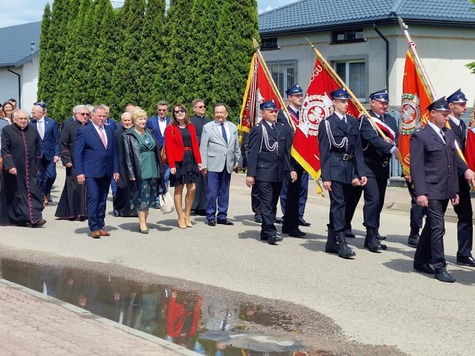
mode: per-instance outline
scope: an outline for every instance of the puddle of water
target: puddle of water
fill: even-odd
[[[362,344],[350,341],[343,336],[340,327],[327,317],[303,306],[278,300],[271,300],[201,284],[161,276],[125,267],[115,263],[104,264],[3,248],[0,251],[0,277],[80,307],[100,316],[181,345],[202,355],[219,356],[235,355],[240,356],[262,355],[277,356],[283,355],[300,356],[342,356],[351,355],[372,356],[405,355],[394,347]]]
[[[116,278],[89,270],[62,268],[41,265],[4,258],[0,260],[3,278],[85,309],[95,314],[133,328],[159,337],[180,345],[204,355],[256,355],[260,354],[273,355],[336,355],[319,351],[312,351],[297,338],[278,336],[279,332],[302,333],[302,324],[284,313],[259,305],[241,301],[206,292],[199,294],[194,291],[175,289],[168,285],[154,284],[143,285],[130,280]],[[264,334],[258,331],[262,327],[270,327],[278,332],[274,335]]]

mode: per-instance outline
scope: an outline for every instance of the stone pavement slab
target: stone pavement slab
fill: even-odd
[[[121,355],[195,355],[195,353],[184,348],[161,339],[95,315],[85,310],[5,280],[0,280],[0,355],[19,355],[23,356],[36,355],[108,355],[112,356]]]

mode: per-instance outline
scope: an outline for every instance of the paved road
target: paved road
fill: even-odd
[[[236,222],[235,226],[206,226],[203,217],[193,217],[193,228],[184,230],[178,229],[175,214],[162,215],[159,210],[150,211],[150,235],[139,234],[137,220],[129,218],[116,218],[110,215],[105,219],[112,236],[97,241],[89,237],[86,222],[55,221],[53,217],[55,206],[48,206],[44,214],[48,222],[42,229],[0,227],[0,243],[6,248],[22,249],[99,262],[118,264],[157,274],[216,286],[268,298],[293,302],[313,309],[333,319],[349,339],[364,343],[379,345],[392,345],[412,355],[469,355],[475,350],[475,334],[473,323],[475,269],[455,265],[456,243],[456,225],[450,221],[446,226],[445,248],[450,271],[457,279],[456,284],[444,284],[412,270],[413,249],[406,246],[409,228],[407,191],[402,188],[389,188],[386,203],[396,209],[384,209],[380,232],[388,236],[388,250],[380,254],[373,254],[363,248],[362,210],[356,212],[354,227],[359,236],[350,242],[356,252],[356,259],[347,261],[323,252],[328,214],[328,199],[316,195],[312,185],[305,218],[313,224],[304,230],[309,234],[303,239],[287,238],[276,247],[259,241],[259,226],[254,223],[250,207],[249,190],[245,187],[243,175],[233,175],[231,193],[230,219]],[[62,185],[64,171],[59,169],[58,185]],[[56,201],[59,197],[60,190],[52,192]]]

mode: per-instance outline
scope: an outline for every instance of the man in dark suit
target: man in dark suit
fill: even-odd
[[[395,119],[387,113],[389,101],[387,89],[383,89],[370,94],[370,101],[371,109],[369,112],[372,118],[372,122],[368,117],[361,118],[360,132],[365,163],[368,168],[367,173],[368,183],[363,187],[354,187],[354,199],[348,208],[347,215],[347,224],[350,224],[362,192],[364,190],[364,206],[363,210],[364,220],[363,224],[367,231],[364,245],[370,252],[379,252],[387,247],[379,242],[379,239],[386,239],[379,234],[380,221],[380,216],[384,203],[386,189],[390,171],[390,160],[392,155],[398,157],[398,150],[396,146],[398,134],[398,127]],[[378,132],[375,125],[378,125],[385,134],[387,138],[383,139]],[[347,225],[347,229],[351,231],[351,225]]]
[[[343,87],[330,93],[334,109],[334,113],[320,123],[318,135],[319,143],[322,181],[324,189],[328,190],[330,195],[330,217],[328,227],[328,235],[325,252],[330,253],[337,253],[339,257],[348,259],[356,255],[347,244],[345,234],[346,228],[346,213],[347,203],[353,195],[352,186],[364,186],[367,182],[366,172],[367,168],[364,161],[358,122],[354,117],[346,114],[350,97]]]
[[[165,129],[170,123],[170,118],[168,115],[168,103],[165,101],[159,101],[157,104],[157,115],[147,119],[146,127],[152,130],[156,138],[159,145],[160,151],[164,145],[165,139]],[[168,187],[169,181],[170,169],[168,165],[164,165],[164,178],[166,186]]]
[[[43,102],[44,107],[40,105],[34,105],[31,111],[32,119],[31,123],[37,130],[41,139],[41,169],[38,180],[42,194],[43,204],[45,207],[50,200],[50,194],[57,175],[56,170],[56,162],[60,161],[59,141],[60,135],[58,126],[56,121],[45,116],[45,109],[46,105]]]
[[[298,177],[296,182],[291,185],[289,176],[284,176],[280,198],[280,204],[283,215],[283,221],[282,232],[294,237],[302,237],[306,234],[299,230],[299,225],[304,226],[309,226],[312,224],[304,220],[304,214],[308,193],[309,174],[296,162],[294,162]],[[282,123],[288,127],[289,131],[293,132],[292,124],[296,127],[299,123],[299,119],[300,109],[302,105],[303,97],[303,89],[297,84],[286,91],[289,102],[287,109],[290,116],[289,118],[283,109],[278,112],[277,122]],[[295,213],[297,216],[297,222],[293,221]],[[291,206],[289,211],[286,206]]]
[[[77,179],[79,184],[86,183],[88,200],[88,224],[94,238],[98,238],[111,235],[104,229],[105,221],[104,223],[107,197],[112,176],[116,182],[119,178],[118,161],[115,142],[114,133],[111,127],[104,124],[107,118],[107,110],[102,106],[96,106],[93,110],[90,124],[82,127],[78,130],[75,147],[75,156]]]
[[[418,204],[427,208],[427,218],[417,248],[414,259],[414,269],[421,272],[434,275],[439,281],[452,283],[456,280],[446,271],[446,262],[444,254],[443,239],[445,231],[444,216],[449,199],[455,207],[459,202],[458,190],[459,186],[459,175],[463,175],[468,180],[473,180],[473,173],[457,155],[454,132],[445,128],[450,112],[446,99],[444,97],[435,101],[428,106],[429,120],[426,126],[413,134],[410,140],[410,169]]]
[[[196,99],[191,102],[194,115],[190,119],[191,123],[195,126],[195,128],[199,144],[201,142],[201,138],[204,125],[210,122],[212,120],[205,116],[206,111],[206,107],[205,103],[203,99]],[[196,215],[206,216],[206,201],[207,183],[207,179],[204,175],[200,175],[196,183],[196,190],[192,207],[192,211],[194,211]]]
[[[214,108],[214,121],[207,123],[203,128],[202,136],[200,146],[200,150],[202,161],[202,174],[207,176],[208,181],[207,198],[207,221],[209,226],[215,226],[215,224],[230,225],[234,225],[233,222],[227,219],[227,214],[229,202],[229,191],[232,171],[237,169],[241,156],[237,129],[236,125],[226,120],[229,114],[226,105],[222,103],[217,103]]]
[[[470,187],[467,181],[461,176],[459,176],[459,204],[453,208],[458,217],[457,228],[458,247],[457,256],[457,264],[471,267],[475,267],[475,261],[472,256],[473,236],[473,225],[472,221],[473,213],[470,194]],[[466,112],[467,106],[467,100],[463,92],[460,89],[447,97],[448,106],[451,111],[449,115],[449,120],[450,126],[455,135],[459,147],[464,153],[467,133],[467,125],[463,122],[462,117]]]
[[[258,189],[260,201],[260,207],[262,216],[261,235],[261,240],[267,240],[269,244],[275,245],[277,241],[281,241],[282,237],[278,236],[274,221],[279,195],[281,190],[282,180],[285,171],[289,172],[292,182],[296,181],[297,175],[290,162],[291,134],[283,124],[277,123],[277,108],[273,100],[264,102],[260,106],[262,119],[260,123],[254,126],[251,130],[249,140],[249,146],[248,167],[246,181],[247,186],[252,187],[255,183]]]

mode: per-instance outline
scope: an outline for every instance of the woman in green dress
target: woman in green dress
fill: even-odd
[[[165,193],[166,189],[163,178],[163,170],[160,158],[159,147],[154,135],[146,126],[147,115],[145,111],[141,109],[136,109],[132,114],[133,127],[122,134],[124,141],[124,151],[127,177],[130,184],[130,194],[133,207],[137,210],[137,214],[139,219],[139,233],[148,234],[147,220],[150,207],[156,207],[158,195]]]

